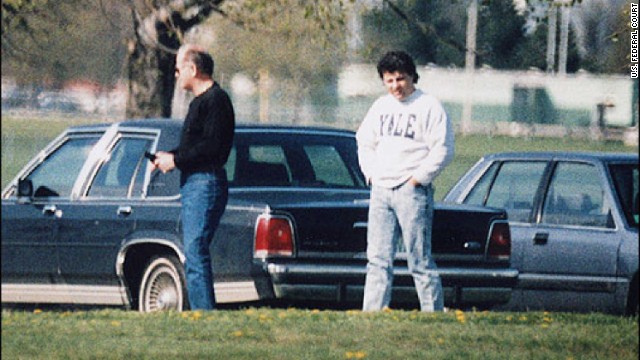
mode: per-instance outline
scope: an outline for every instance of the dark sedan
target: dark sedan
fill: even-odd
[[[181,231],[178,171],[165,174],[152,170],[144,153],[170,149],[176,146],[182,125],[181,121],[148,119],[110,124],[72,127],[59,136],[26,166],[2,193],[2,303],[56,303],[120,305],[145,311],[186,308]],[[212,245],[216,299],[222,303],[266,300],[348,302],[360,302],[366,267],[365,249],[369,191],[358,166],[354,132],[331,129],[240,125],[237,129],[232,150],[226,168],[230,184],[230,200]],[[507,301],[518,274],[509,267],[510,243],[506,213],[502,210],[468,206],[437,207],[435,216],[434,247],[445,289],[446,304],[493,304]],[[414,301],[417,297],[401,251],[397,260],[396,300]]]
[[[491,154],[481,159],[451,190],[445,197],[445,202],[482,205],[507,209],[512,233],[512,265],[520,271],[519,284],[506,308],[511,310],[598,311],[633,314],[638,312],[638,154],[544,152]]]

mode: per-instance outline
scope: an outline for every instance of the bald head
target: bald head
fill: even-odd
[[[204,47],[194,44],[184,44],[179,48],[176,59],[176,64],[183,64],[187,62],[193,63],[200,74],[210,78],[213,77],[214,64],[213,59]]]

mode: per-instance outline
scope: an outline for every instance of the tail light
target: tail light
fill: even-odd
[[[510,228],[508,222],[494,222],[491,228],[491,232],[489,238],[487,254],[489,258],[492,258],[498,260],[509,260],[511,253],[511,243]]]
[[[257,221],[255,236],[255,240],[254,257],[259,258],[265,258],[271,256],[292,256],[294,252],[293,230],[291,222],[288,218],[269,215],[261,215]]]

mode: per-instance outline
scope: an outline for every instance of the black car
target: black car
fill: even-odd
[[[118,305],[145,311],[186,308],[180,211],[179,172],[162,173],[153,171],[145,154],[174,148],[179,140],[182,121],[160,119],[144,119],[109,124],[71,127],[53,141],[23,169],[2,194],[2,303],[54,303]],[[216,298],[221,303],[271,300],[298,301],[361,302],[366,266],[366,233],[369,192],[358,165],[354,132],[332,129],[238,125],[226,171],[230,184],[230,200],[212,245]],[[510,235],[505,211],[473,206],[441,206],[435,209],[433,248],[445,289],[445,304],[493,304],[507,302],[518,273],[510,267]],[[403,255],[400,251],[397,262],[394,300],[418,303]]]

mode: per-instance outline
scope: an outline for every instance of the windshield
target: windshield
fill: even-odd
[[[639,206],[638,189],[639,185],[638,174],[638,164],[613,164],[608,167],[612,177],[619,202],[622,206],[622,209],[629,225],[634,227],[638,227],[639,217]]]

